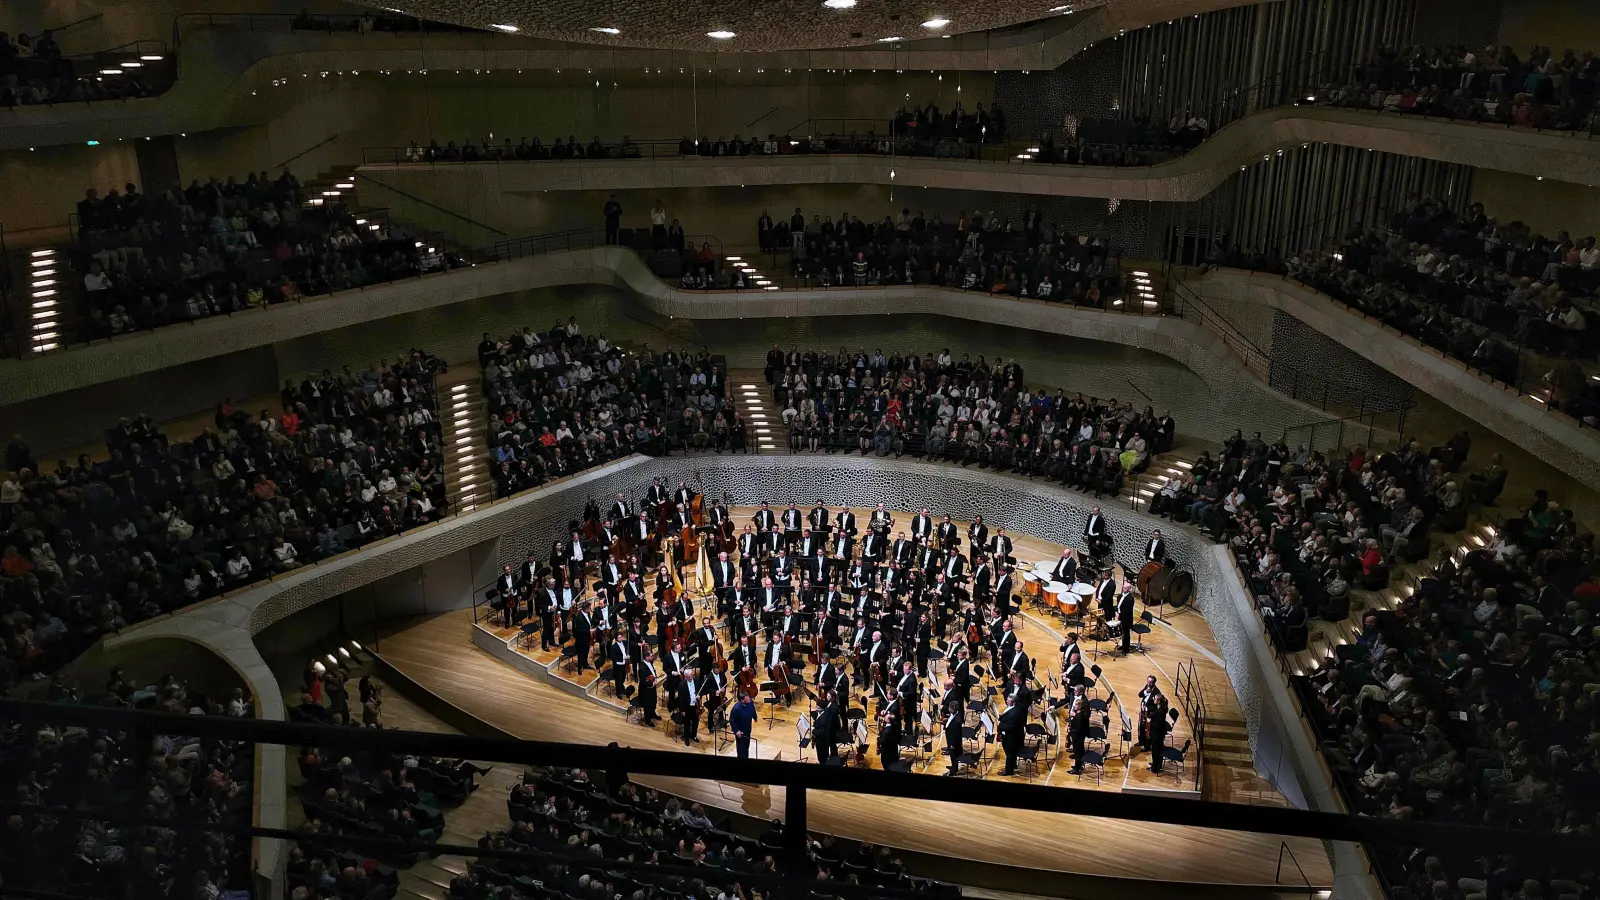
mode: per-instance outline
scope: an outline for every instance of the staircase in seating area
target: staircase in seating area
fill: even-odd
[[[444,474],[450,513],[465,512],[492,499],[492,481],[490,477],[487,414],[478,368],[474,365],[459,366],[441,377],[438,385],[444,460]]]
[[[1171,479],[1180,479],[1186,475],[1204,448],[1191,443],[1184,444],[1182,436],[1172,450],[1153,458],[1147,470],[1137,476],[1126,478],[1118,499],[1135,510],[1147,512],[1156,493]]]
[[[760,455],[776,455],[787,452],[788,431],[783,422],[781,413],[772,402],[770,386],[766,383],[764,371],[757,369],[734,369],[729,372],[729,389],[738,412],[745,420],[747,436],[752,451]]]
[[[301,184],[302,199],[309,206],[320,206],[336,201],[342,202],[353,211],[359,209],[354,172],[357,167],[353,165],[332,167]]]

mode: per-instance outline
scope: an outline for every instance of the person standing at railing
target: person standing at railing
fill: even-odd
[[[667,234],[667,214],[662,202],[658,199],[650,213],[652,233],[652,244],[655,250],[660,250],[665,246]]]
[[[622,215],[622,208],[616,194],[612,192],[603,208],[603,213],[605,224],[605,240],[608,245],[614,245],[619,243],[620,220]]]

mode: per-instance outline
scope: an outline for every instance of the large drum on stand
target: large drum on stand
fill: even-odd
[[[1147,605],[1168,605],[1180,608],[1188,604],[1193,597],[1194,581],[1192,574],[1184,570],[1152,561],[1146,564],[1140,572],[1137,581],[1137,587]]]

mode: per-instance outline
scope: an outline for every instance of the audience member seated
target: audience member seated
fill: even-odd
[[[1046,477],[1098,495],[1120,491],[1125,473],[1144,471],[1152,456],[1172,449],[1175,421],[1147,407],[1141,414],[1125,403],[1028,390],[1020,364],[996,358],[992,367],[984,358],[955,360],[947,350],[924,356],[858,352],[783,351],[775,346],[768,356],[766,375],[788,430],[790,451],[904,454]]]
[[[937,212],[930,218],[905,208],[873,225],[850,215],[835,223],[831,216],[812,215],[808,222],[800,207],[786,220],[775,220],[764,212],[757,224],[757,242],[765,252],[790,252],[793,277],[800,287],[817,287],[925,284],[982,291],[1104,309],[1122,290],[1121,258],[1099,238],[1067,235],[1059,224],[1046,226],[1038,212],[1029,212],[1020,224],[993,214],[959,212],[955,223],[946,224]],[[1119,308],[1124,302],[1118,298],[1109,305]]]
[[[1491,46],[1475,51],[1460,44],[1434,47],[1414,46],[1401,49],[1381,47],[1341,85],[1329,82],[1309,94],[1310,102],[1323,105],[1387,111],[1564,131],[1591,129],[1600,64],[1590,51],[1579,55],[1568,49],[1558,58],[1548,47],[1534,46],[1523,60],[1510,46]]]
[[[0,631],[6,650],[0,660],[0,684],[25,676],[39,677],[73,658],[100,635],[441,517],[445,503],[434,378],[443,364],[420,350],[408,357],[361,372],[324,373],[284,385],[282,414],[252,414],[225,400],[216,407],[213,426],[189,442],[173,443],[144,417],[123,420],[107,432],[108,459],[97,462],[82,454],[75,465],[61,459],[46,476],[19,438],[7,448],[9,502],[0,504],[6,544],[0,563]]]
[[[777,823],[755,838],[719,826],[697,802],[689,805],[606,773],[603,787],[582,770],[551,770],[527,772],[508,798],[511,828],[486,834],[478,844],[487,850],[564,855],[565,859],[541,864],[492,858],[476,861],[450,884],[452,900],[489,900],[494,897],[535,900],[606,895],[651,900],[690,895],[728,899],[776,895],[784,879],[803,887],[807,881],[830,882],[870,888],[894,888],[955,897],[954,887],[908,875],[903,862],[890,850],[864,843],[847,853],[830,836],[813,843],[804,856],[785,851],[782,826]],[[607,860],[641,864],[649,868],[623,870],[607,866]],[[571,861],[579,856],[593,856],[592,865]],[[812,894],[825,895],[827,885],[818,883]],[[693,880],[672,869],[694,869]]]
[[[1495,532],[1493,543],[1437,565],[1396,608],[1370,611],[1355,641],[1339,645],[1317,671],[1297,681],[1352,812],[1362,815],[1566,833],[1596,828],[1589,764],[1596,740],[1593,708],[1598,644],[1592,613],[1600,588],[1595,584],[1593,535],[1576,530],[1570,513],[1541,497]],[[1374,846],[1378,864],[1406,898],[1502,895],[1524,897],[1582,896],[1596,889],[1591,863],[1575,857],[1566,868],[1535,867],[1508,859],[1480,858],[1439,845],[1408,856],[1395,847]]]
[[[1308,615],[1339,622],[1349,615],[1351,588],[1378,591],[1388,585],[1392,570],[1429,556],[1431,537],[1448,507],[1457,508],[1468,498],[1479,503],[1487,496],[1487,482],[1455,470],[1465,459],[1469,448],[1464,431],[1445,445],[1426,452],[1415,440],[1397,452],[1370,459],[1360,446],[1338,459],[1301,447],[1292,451],[1281,441],[1269,445],[1258,434],[1247,440],[1238,432],[1225,443],[1221,460],[1201,459],[1175,489],[1163,488],[1152,511],[1191,523],[1228,542],[1258,604],[1280,641]],[[1457,530],[1465,524],[1464,514],[1455,523]]]
[[[1592,395],[1579,362],[1592,363],[1600,347],[1600,321],[1591,302],[1600,285],[1600,251],[1593,236],[1575,240],[1563,231],[1553,239],[1538,235],[1521,222],[1502,224],[1484,214],[1481,204],[1473,204],[1459,217],[1441,203],[1425,200],[1393,219],[1391,231],[1353,231],[1332,255],[1303,254],[1287,262],[1292,276],[1507,383],[1518,384],[1538,377],[1523,364],[1524,351],[1532,351],[1548,359],[1536,362],[1543,383],[1525,383],[1525,389],[1539,389],[1550,406],[1581,417],[1593,415]]]
[[[530,327],[497,342],[485,334],[478,351],[490,411],[491,470],[501,498],[631,453],[666,454],[676,451],[747,451],[744,423],[729,397],[724,369],[704,350],[693,356],[673,351],[630,353],[598,336],[585,337],[574,319],[537,334]]]
[[[45,30],[35,38],[19,33],[14,43],[7,33],[0,31],[0,107],[125,99],[153,96],[170,86],[170,73],[149,61],[142,61],[138,68],[120,66],[122,61],[138,61],[136,55],[116,53],[92,54],[76,59],[65,57],[52,30]],[[103,65],[120,70],[116,75],[101,75]]]
[[[77,204],[78,232],[71,256],[74,269],[82,274],[86,304],[83,333],[67,336],[69,340],[112,336],[405,277],[448,266],[453,262],[396,226],[359,220],[339,201],[303,206],[299,182],[286,170],[275,180],[265,172],[249,174],[244,182],[211,180],[149,196],[129,183],[121,195],[113,188],[103,198],[94,188]]]
[[[21,809],[10,814],[0,835],[0,877],[9,892],[124,896],[133,884],[152,897],[197,897],[247,896],[253,884],[249,840],[236,837],[233,830],[250,826],[254,756],[251,745],[162,733],[141,744],[132,733],[49,726],[35,728],[12,724],[0,736],[0,759],[11,785],[8,802],[87,812],[88,819]],[[115,669],[99,705],[151,709],[169,713],[250,716],[254,709],[240,690],[226,700],[192,691],[168,674],[157,685],[137,688]],[[48,701],[76,705],[91,703],[77,689],[57,681],[51,684]],[[112,817],[132,817],[162,824],[131,825]]]

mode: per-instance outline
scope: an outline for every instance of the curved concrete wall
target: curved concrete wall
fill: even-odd
[[[1173,408],[1187,434],[1220,441],[1236,427],[1268,433],[1327,418],[1329,413],[1281,395],[1248,370],[1213,331],[1178,318],[1101,312],[1020,299],[921,286],[773,292],[686,292],[670,288],[649,272],[635,253],[617,247],[598,247],[469,268],[265,310],[205,320],[25,360],[0,360],[0,406],[11,404],[388,317],[531,288],[575,284],[598,284],[628,289],[649,312],[669,319],[724,320],[875,315],[938,315],[1139,348],[1170,358],[1197,375],[1208,390],[1208,396],[1187,398],[1185,406]]]
[[[357,170],[381,178],[382,184],[437,201],[446,197],[447,208],[489,210],[518,192],[830,184],[869,184],[1071,197],[1114,198],[1125,200],[1187,202],[1203,199],[1240,168],[1272,159],[1276,152],[1311,143],[1328,143],[1589,185],[1600,184],[1600,142],[1570,135],[1470,125],[1349,110],[1289,107],[1263,111],[1227,126],[1190,154],[1158,165],[1142,167],[1064,166],[1021,162],[976,162],[881,156],[809,156],[684,159],[369,165]]]
[[[426,561],[495,539],[502,563],[521,560],[528,549],[547,546],[589,495],[640,494],[653,477],[702,479],[707,493],[728,493],[736,503],[815,499],[819,491],[828,502],[868,506],[880,501],[900,510],[928,505],[963,519],[982,512],[989,521],[1078,547],[1084,518],[1094,501],[1070,491],[1011,476],[941,465],[851,457],[682,457],[659,459],[634,456],[288,575],[163,619],[136,626],[106,640],[107,648],[123,648],[154,639],[189,639],[225,656],[247,677],[258,696],[277,695],[277,686],[252,639],[274,623],[355,588],[404,571]],[[1270,773],[1290,797],[1303,798],[1310,809],[1331,809],[1332,792],[1304,741],[1285,729],[1297,722],[1280,713],[1292,707],[1285,684],[1259,654],[1260,625],[1225,555],[1186,528],[1165,528],[1172,559],[1196,575],[1196,606],[1209,622],[1243,709],[1252,745],[1286,748],[1285,765]],[[1142,513],[1107,507],[1120,561],[1133,566],[1148,530],[1166,524]],[[281,769],[262,768],[260,824],[281,828],[286,790]],[[1349,875],[1351,852],[1334,852],[1335,876]],[[280,704],[270,715],[284,714]]]
[[[1460,364],[1352,312],[1311,289],[1282,277],[1221,269],[1206,276],[1189,280],[1186,284],[1201,297],[1264,305],[1280,309],[1491,430],[1589,487],[1600,489],[1600,433],[1549,413],[1542,404],[1468,374]]]

